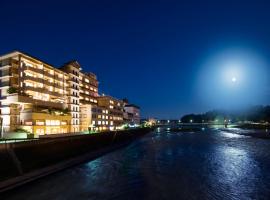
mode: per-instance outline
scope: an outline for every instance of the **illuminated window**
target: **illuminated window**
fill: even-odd
[[[32,121],[25,121],[25,125],[32,125],[33,124]]]
[[[36,120],[36,125],[44,125],[46,123],[42,120]]]

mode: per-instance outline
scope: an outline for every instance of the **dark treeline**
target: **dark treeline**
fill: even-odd
[[[186,123],[192,122],[196,123],[209,122],[224,122],[224,120],[227,120],[233,122],[247,121],[258,122],[270,122],[270,106],[253,106],[248,109],[240,111],[231,111],[215,110],[211,111],[201,114],[190,114],[186,115],[181,118],[181,122]]]

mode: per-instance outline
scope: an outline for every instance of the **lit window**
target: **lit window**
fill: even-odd
[[[40,120],[36,120],[36,125],[44,125],[45,123],[45,122]]]

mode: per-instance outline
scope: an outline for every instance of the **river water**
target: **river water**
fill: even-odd
[[[170,200],[177,199],[241,199],[245,200],[252,199],[270,199],[270,140],[256,138],[235,134],[238,130],[205,129],[199,132],[171,132],[165,129],[159,129],[138,140],[126,147],[105,155],[97,159],[46,177],[32,183],[16,189],[6,194],[0,199],[7,199],[11,200],[15,199],[60,200],[99,199],[103,200],[110,199],[124,200],[131,199],[166,199]]]

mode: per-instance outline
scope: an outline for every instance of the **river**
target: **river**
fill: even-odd
[[[96,199],[100,200],[113,199],[121,200],[134,199],[162,199],[166,200],[181,199],[241,199],[245,200],[252,199],[270,199],[270,140],[256,138],[235,134],[236,130],[207,129],[197,132],[171,132],[165,129],[159,129],[134,142],[128,146],[105,155],[97,159],[51,175],[6,193],[1,199],[54,200],[75,200]]]

